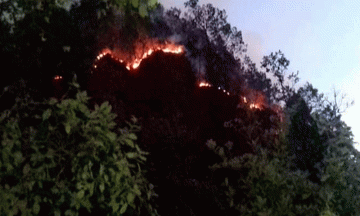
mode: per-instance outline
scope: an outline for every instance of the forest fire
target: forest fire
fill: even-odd
[[[265,104],[264,99],[262,94],[258,94],[257,92],[256,97],[253,101],[256,101],[249,104],[249,106],[250,109],[256,109],[263,110],[263,108],[262,108],[264,105]],[[212,87],[212,85],[206,82],[200,82],[199,85],[199,87]],[[250,103],[249,102],[249,100],[245,97],[241,97],[243,102],[246,104]],[[221,90],[228,95],[230,95],[230,93],[225,90],[218,87],[218,90]]]
[[[126,64],[126,68],[129,70],[138,68],[143,59],[147,58],[149,56],[154,52],[160,50],[166,53],[180,54],[184,52],[184,47],[180,45],[177,45],[168,43],[162,44],[149,40],[144,46],[142,43],[142,46],[138,45],[135,51],[135,58],[131,60]],[[115,59],[121,63],[124,63],[123,56],[125,56],[116,51],[113,51],[109,49],[103,49],[102,51],[96,58],[97,61],[101,59],[103,57],[108,54],[110,54],[113,59]],[[97,68],[97,65],[95,63],[94,68]]]

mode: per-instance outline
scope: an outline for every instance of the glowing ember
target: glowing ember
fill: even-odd
[[[199,87],[211,87],[211,84],[205,82],[201,82],[199,85]]]
[[[199,87],[212,87],[212,85],[206,82],[200,82],[199,85]],[[225,90],[221,89],[222,88],[218,87],[218,90],[223,90],[223,92],[227,94],[228,95],[230,95],[230,93]]]
[[[57,74],[54,78],[54,80],[59,80],[63,78],[62,76],[58,75]]]

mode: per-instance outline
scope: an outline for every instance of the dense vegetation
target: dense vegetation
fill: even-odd
[[[246,54],[246,46],[239,31],[227,22],[225,12],[208,5],[198,6],[198,0],[191,0],[185,3],[187,12],[183,13],[177,8],[165,11],[163,7],[154,1],[120,0],[83,0],[66,10],[60,3],[66,4],[72,1],[40,0],[36,1],[0,0],[1,26],[0,48],[2,54],[1,65],[6,65],[6,79],[1,79],[0,112],[1,153],[0,162],[0,212],[4,215],[262,215],[360,215],[359,154],[355,149],[351,129],[340,119],[344,108],[339,106],[339,94],[334,90],[334,101],[329,101],[309,83],[297,89],[298,73],[287,75],[289,62],[281,51],[265,56],[259,69]],[[171,39],[186,49],[185,53],[177,55],[156,52],[140,64],[136,75],[130,73],[124,65],[105,55],[93,68],[94,59],[102,49],[107,48],[128,54],[127,59],[136,54],[136,47],[154,38],[161,43]],[[255,103],[261,97],[262,109],[253,109],[242,101],[240,95]],[[214,87],[199,88],[198,80],[205,80]],[[55,80],[54,75],[61,75],[62,80]]]

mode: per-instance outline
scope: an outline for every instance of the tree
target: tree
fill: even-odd
[[[261,64],[261,68],[264,68],[266,73],[268,73],[276,78],[276,82],[272,84],[270,92],[271,92],[271,96],[270,101],[278,103],[282,102],[283,103],[287,103],[288,99],[295,93],[294,85],[299,81],[298,74],[300,72],[290,74],[287,78],[286,75],[285,77],[287,68],[289,66],[290,60],[286,59],[283,53],[279,50],[278,52],[272,53],[268,56],[264,56]],[[291,81],[291,84],[286,83]]]
[[[350,128],[341,119],[341,114],[354,102],[343,104],[346,95],[342,94],[339,102],[339,92],[333,89],[333,93],[334,97],[332,101],[327,98],[308,82],[304,87],[300,87],[298,91],[309,105],[312,117],[315,121],[317,125],[319,133],[321,146],[325,147],[324,156],[324,165],[322,171],[321,186],[322,184],[321,192],[328,205],[340,215],[357,215],[360,204],[358,200],[360,188],[353,184],[359,179],[359,164],[355,162],[359,155],[357,151],[354,147],[353,135]]]
[[[218,48],[225,47],[226,50],[232,54],[233,58],[239,60],[240,58],[246,50],[242,37],[241,31],[237,31],[236,27],[232,27],[227,21],[227,16],[225,10],[220,10],[214,7],[210,4],[199,6],[197,4],[198,1],[194,1],[190,0],[192,1],[185,2],[185,7],[189,9],[184,15],[185,19],[192,23],[196,28],[199,28],[205,31],[210,40]]]
[[[321,141],[316,122],[313,119],[310,114],[310,111],[304,99],[303,99],[296,93],[293,97],[291,97],[287,104],[287,113],[289,117],[290,124],[288,134],[288,146],[290,155],[295,155],[294,161],[295,169],[299,169],[303,171],[308,171],[310,175],[309,179],[315,183],[320,184],[320,178],[321,171],[324,166],[324,156],[326,148]]]

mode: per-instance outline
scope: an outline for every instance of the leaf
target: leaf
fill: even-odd
[[[104,143],[99,140],[95,140],[94,143],[96,145],[102,147],[104,147]]]
[[[40,205],[36,202],[33,206],[32,211],[33,209],[34,214],[37,215],[40,211]]]
[[[115,214],[116,210],[117,212],[120,206],[120,204],[112,201],[110,204],[111,205],[113,209],[113,214],[114,212]]]
[[[122,214],[126,212],[128,204],[126,203],[121,207],[120,212],[120,214]]]
[[[127,199],[128,203],[132,203],[134,201],[135,197],[136,196],[132,193],[130,193],[127,195]]]
[[[48,109],[43,113],[42,117],[43,121],[48,119],[51,115],[51,111],[53,110],[50,109]]]
[[[144,4],[140,4],[139,9],[139,13],[141,17],[144,17],[148,15],[146,7]]]
[[[92,196],[94,191],[94,187],[95,185],[93,181],[90,185],[90,196]]]
[[[105,167],[103,166],[105,165],[101,164],[100,165],[99,175],[100,175],[101,177],[104,172]]]
[[[137,138],[136,134],[132,133],[130,133],[129,135],[128,133],[128,138],[133,140],[137,140]]]
[[[133,6],[133,7],[138,8],[139,4],[139,0],[133,0],[131,1]]]
[[[77,193],[77,197],[78,199],[82,199],[84,196],[85,192],[86,191],[82,190]]]
[[[133,141],[129,139],[125,139],[125,143],[129,146],[133,148],[135,147],[134,142]]]
[[[141,191],[140,191],[138,186],[139,185],[135,184],[133,190],[134,193],[139,196],[141,195]]]
[[[28,163],[24,166],[23,170],[23,174],[26,175],[30,172],[31,169],[29,164]]]
[[[67,134],[70,134],[71,126],[69,124],[65,124],[65,130]]]
[[[122,175],[120,173],[116,173],[115,182],[120,182],[120,180]]]
[[[137,155],[137,154],[133,152],[130,152],[126,154],[127,157],[131,159],[135,158]]]
[[[219,150],[219,155],[222,157],[226,156],[225,155],[223,147],[222,146]]]
[[[116,139],[116,134],[112,132],[109,132],[109,134],[108,132],[106,136],[110,139],[110,141],[114,142]]]
[[[158,1],[156,0],[149,0],[148,3],[149,6],[151,7],[156,5]]]
[[[105,186],[103,182],[102,182],[99,187],[101,193],[103,193],[103,192],[105,188]]]

